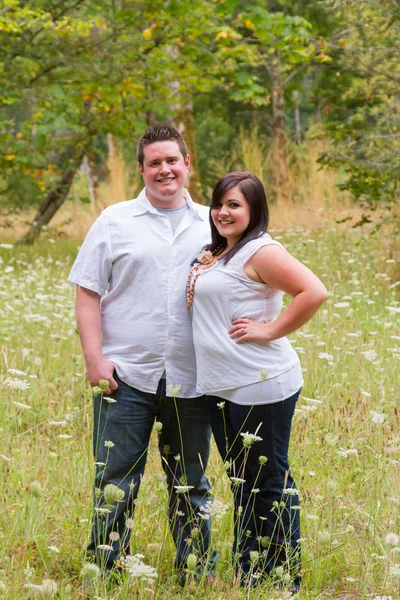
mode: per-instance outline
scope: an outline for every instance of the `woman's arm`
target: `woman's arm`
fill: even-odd
[[[229,331],[230,337],[237,338],[237,343],[252,341],[267,343],[291,334],[311,319],[328,295],[326,288],[314,273],[297,260],[285,250],[279,246],[272,244],[263,247],[251,257],[245,266],[245,272],[250,278],[267,284],[271,287],[280,290],[292,296],[293,300],[284,312],[272,323],[260,323],[247,318],[238,319],[232,322],[233,327]]]

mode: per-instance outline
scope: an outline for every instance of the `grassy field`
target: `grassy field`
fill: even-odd
[[[212,589],[193,583],[183,590],[178,586],[173,570],[174,551],[166,520],[167,497],[154,437],[137,507],[132,552],[144,555],[143,562],[155,568],[158,575],[153,584],[131,576],[120,588],[96,577],[82,579],[83,554],[90,526],[93,467],[91,452],[91,400],[74,319],[74,289],[65,281],[77,249],[77,242],[49,236],[32,248],[0,246],[1,393],[0,398],[0,479],[2,483],[0,527],[0,595],[9,600],[31,598],[89,598],[123,600],[136,598],[237,600],[247,598],[281,598],[268,588],[247,592],[234,587],[230,555],[233,520],[229,482],[214,447],[209,472],[216,498],[229,507],[225,515],[213,523],[215,545],[221,553],[216,585]],[[356,228],[312,215],[318,226],[271,230],[271,234],[322,278],[331,295],[317,316],[291,339],[304,367],[305,384],[295,417],[291,451],[292,467],[301,496],[302,540],[304,564],[304,584],[298,599],[399,598],[400,586],[400,424],[398,404],[400,384],[400,304],[399,235],[384,228],[374,233],[371,226]]]

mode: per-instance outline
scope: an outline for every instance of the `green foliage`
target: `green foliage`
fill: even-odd
[[[348,176],[340,188],[349,190],[356,198],[373,204],[378,201],[395,201],[399,196],[399,181],[400,121],[397,107],[400,76],[399,58],[400,44],[400,5],[387,1],[373,4],[367,3],[353,3],[342,0],[335,3],[333,8],[337,13],[342,29],[337,42],[333,46],[332,55],[334,63],[332,67],[330,85],[317,96],[317,101],[329,117],[325,127],[333,143],[333,149],[321,156],[320,163],[343,169]]]

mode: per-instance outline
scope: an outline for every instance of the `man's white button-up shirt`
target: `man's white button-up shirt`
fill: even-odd
[[[191,262],[210,239],[208,208],[194,203],[185,189],[188,209],[173,235],[169,217],[157,211],[148,200],[144,189],[137,199],[116,204],[106,208],[90,229],[80,250],[69,277],[69,282],[94,291],[102,296],[101,303],[102,342],[104,358],[114,362],[119,376],[124,382],[142,391],[155,393],[162,375],[166,372],[167,385],[180,385],[179,397],[196,397],[196,365],[191,329],[186,312],[186,284]]]

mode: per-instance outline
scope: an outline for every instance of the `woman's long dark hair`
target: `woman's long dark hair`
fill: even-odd
[[[226,248],[227,244],[226,238],[220,235],[211,217],[211,210],[216,207],[228,190],[237,185],[250,206],[250,221],[248,226],[237,243],[221,260],[225,264],[246,244],[250,241],[259,237],[267,230],[269,219],[269,212],[264,187],[260,180],[254,175],[248,172],[232,172],[223,176],[216,184],[213,191],[210,206],[210,213],[209,217],[211,230],[211,243],[203,249],[219,254],[218,250],[222,251]]]

